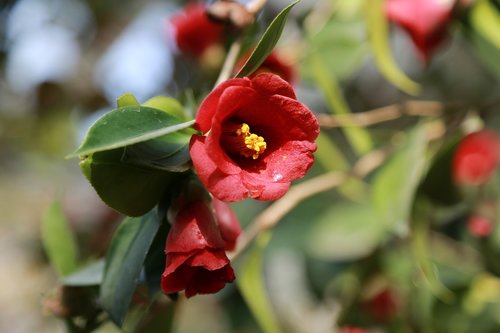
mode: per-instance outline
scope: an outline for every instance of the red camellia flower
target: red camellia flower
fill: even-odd
[[[499,151],[498,140],[496,134],[487,130],[472,133],[464,137],[459,144],[454,155],[453,164],[453,175],[455,180],[458,184],[473,185],[478,185],[486,183],[494,172],[498,164],[499,156]]]
[[[470,217],[467,223],[467,228],[471,234],[477,237],[483,238],[489,236],[493,230],[493,223],[487,218],[482,216],[476,215]]]
[[[283,79],[291,84],[293,84],[296,78],[296,72],[294,67],[290,64],[286,62],[275,52],[271,52],[261,65],[254,73],[249,76],[249,78],[253,78],[262,73],[273,73],[280,76]],[[239,61],[236,67],[237,68],[236,72],[243,67],[246,62],[252,53],[249,53]]]
[[[205,6],[197,3],[187,5],[184,9],[184,11],[172,17],[170,21],[174,31],[174,34],[177,46],[181,51],[197,58],[201,56],[209,47],[222,41],[223,33],[223,28],[221,24],[211,21],[207,15],[205,10]]]
[[[212,202],[215,217],[225,244],[224,248],[228,251],[234,250],[238,236],[241,234],[241,227],[235,214],[232,210],[230,206],[226,203],[214,198]]]
[[[161,285],[162,291],[167,294],[185,290],[186,298],[199,294],[215,293],[224,287],[226,283],[231,282],[236,278],[225,252],[226,243],[213,216],[213,212],[205,201],[197,200],[187,204],[178,211],[174,219],[173,224],[166,241],[166,267],[162,276]]]
[[[277,75],[265,73],[252,78],[230,79],[221,84],[211,92],[201,104],[196,117],[195,128],[208,135],[193,135],[190,144],[190,152],[194,167],[201,181],[210,192],[217,198],[224,201],[238,201],[249,197],[261,200],[274,200],[283,196],[289,187],[292,180],[303,177],[314,161],[313,152],[317,149],[314,141],[319,133],[319,126],[315,117],[308,108],[297,100],[291,86]]]
[[[428,62],[431,54],[442,42],[445,38],[448,26],[452,16],[452,11],[455,0],[387,0],[385,10],[389,19],[404,28],[410,35],[424,62]]]

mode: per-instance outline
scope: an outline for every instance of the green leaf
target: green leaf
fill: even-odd
[[[103,307],[109,315],[113,322],[120,326],[122,325],[136,287],[137,280],[141,271],[147,253],[160,226],[160,222],[155,211],[152,211],[141,217],[133,218],[126,218],[119,227],[114,236],[106,256],[106,262],[103,280],[100,291],[100,299]]]
[[[390,82],[403,91],[411,95],[417,95],[420,91],[420,85],[407,77],[398,67],[392,56],[390,48],[388,23],[383,11],[384,0],[371,0],[365,2],[366,8],[365,6],[366,19],[369,39],[377,66],[381,73]]]
[[[475,3],[471,12],[471,21],[476,30],[487,40],[498,49],[500,50],[500,13],[490,1],[486,0],[480,0]]]
[[[80,164],[84,174],[88,175],[88,179],[102,200],[108,205],[114,209],[128,216],[141,216],[153,208],[159,201],[166,190],[176,178],[176,174],[156,169],[124,162],[126,155],[126,147],[113,150],[95,153],[83,160]]]
[[[90,286],[100,285],[102,282],[105,264],[105,260],[101,259],[69,275],[65,276],[62,280],[62,284],[66,286],[73,286],[77,287]]]
[[[150,99],[141,105],[149,107],[163,111],[179,119],[183,120],[187,120],[186,115],[182,106],[176,99],[170,97],[162,96],[155,96]]]
[[[97,120],[90,128],[81,146],[73,153],[66,157],[74,157],[82,155],[88,155],[92,153],[114,149],[153,139],[191,126],[195,121],[181,122],[179,119],[163,111],[143,106],[130,106],[119,108],[109,112]]]
[[[237,284],[244,299],[263,331],[267,333],[275,333],[280,332],[279,326],[274,316],[272,306],[268,298],[265,285],[263,278],[263,257],[264,251],[271,237],[269,230],[258,237],[246,260],[239,270],[238,275]]]
[[[425,168],[426,160],[425,154],[427,141],[425,135],[425,131],[423,126],[418,126],[408,135],[406,144],[379,170],[374,179],[372,190],[372,202],[376,213],[380,221],[390,230],[396,229],[403,231],[407,230],[409,217],[413,198]]]
[[[322,91],[329,109],[334,114],[347,114],[351,113],[349,107],[343,97],[341,91],[339,84],[334,76],[330,73],[326,73],[320,59],[314,56],[311,56],[312,71],[316,82]],[[354,150],[358,155],[362,155],[368,152],[372,149],[373,143],[369,133],[364,128],[354,126],[351,121],[346,121],[342,129]]]
[[[273,20],[266,30],[252,53],[244,65],[236,75],[236,77],[244,77],[249,75],[259,68],[259,67],[273,50],[281,35],[285,25],[289,12],[300,0],[297,0],[282,10]]]
[[[324,260],[344,261],[360,259],[370,254],[379,244],[385,236],[385,226],[373,218],[373,208],[366,204],[343,203],[334,205],[318,218],[314,220],[309,231],[306,244],[309,253],[315,257]]]
[[[133,94],[127,93],[118,98],[117,101],[117,106],[118,108],[122,107],[133,106],[139,106],[139,103]]]
[[[60,276],[65,276],[73,272],[77,266],[77,246],[73,234],[65,217],[60,202],[53,202],[45,211],[43,215],[41,228],[43,245],[51,264],[58,274]]]

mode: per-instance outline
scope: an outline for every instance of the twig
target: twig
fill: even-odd
[[[234,69],[234,67],[241,49],[242,41],[243,39],[239,38],[233,42],[229,50],[222,68],[218,78],[216,82],[215,86],[217,86],[224,81],[228,79],[231,75]]]
[[[404,116],[436,117],[441,115],[444,109],[443,103],[428,101],[408,101],[401,104],[396,104],[364,112],[330,116],[331,115],[319,115],[318,119],[321,126],[329,128],[337,127],[358,126],[363,127],[397,119]]]

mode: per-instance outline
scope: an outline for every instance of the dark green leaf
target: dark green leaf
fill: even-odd
[[[165,245],[168,233],[170,229],[170,223],[163,223],[160,228],[150,248],[145,260],[144,265],[145,282],[148,288],[148,297],[151,302],[153,300],[160,290],[161,276],[165,268]]]
[[[68,286],[76,286],[80,287],[83,286],[87,286],[100,285],[102,282],[103,275],[105,263],[103,259],[101,259],[69,275],[64,277],[62,280],[63,285]]]
[[[239,270],[238,275],[237,284],[245,301],[259,324],[265,333],[276,333],[281,331],[273,312],[272,306],[268,297],[265,284],[263,278],[263,257],[264,251],[269,241],[271,236],[270,232],[266,232],[258,237],[253,248],[248,255],[247,259]]]
[[[81,162],[81,167],[84,173],[89,176],[89,180],[92,185],[102,200],[108,205],[114,209],[128,216],[139,216],[144,214],[156,205],[159,201],[163,194],[175,179],[176,174],[155,169],[124,162],[124,156],[126,156],[126,148],[120,148],[118,149],[96,153]]]
[[[264,61],[272,51],[279,39],[284,28],[288,15],[290,11],[300,0],[294,2],[282,10],[274,19],[268,27],[261,38],[251,55],[244,65],[236,75],[236,77],[243,77],[252,74]]]
[[[136,287],[137,281],[147,254],[150,247],[160,226],[160,222],[155,211],[152,211],[141,217],[133,218],[126,218],[119,227],[113,238],[109,249],[106,255],[106,262],[103,280],[100,291],[100,299],[103,307],[109,315],[113,322],[120,326],[123,322]]]
[[[65,217],[60,202],[53,202],[45,211],[42,220],[42,240],[44,248],[51,264],[58,274],[60,276],[65,276],[74,271],[77,266],[77,248],[73,234]]]
[[[97,120],[88,131],[87,135],[82,144],[76,151],[67,157],[74,157],[122,147],[149,140],[184,129],[192,125],[195,121],[182,122],[177,118],[166,112],[148,107],[140,106],[129,106],[116,109],[106,114]]]
[[[130,106],[139,106],[139,103],[133,94],[127,93],[118,98],[117,101],[117,106],[118,108]]]

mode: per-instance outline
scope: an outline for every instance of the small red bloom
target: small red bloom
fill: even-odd
[[[467,228],[471,234],[477,237],[483,238],[489,236],[493,230],[493,225],[491,221],[483,216],[476,215],[471,217],[470,218],[467,223]]]
[[[231,282],[236,278],[224,250],[225,244],[211,210],[205,202],[199,200],[189,203],[178,212],[166,241],[166,267],[162,276],[161,285],[162,291],[167,294],[185,290],[186,297],[191,297],[197,294],[215,293],[224,287],[226,283]]]
[[[472,133],[463,138],[459,144],[454,155],[453,164],[453,175],[455,180],[458,184],[475,185],[481,185],[488,181],[494,172],[498,164],[499,159],[498,144],[498,140],[496,134],[490,131],[484,130],[483,131]]]
[[[452,11],[455,0],[387,0],[385,10],[389,19],[404,28],[410,35],[424,62],[428,62],[431,54],[442,42],[445,39],[448,26],[452,16]]]
[[[249,197],[260,200],[275,200],[284,195],[293,180],[304,176],[313,163],[314,158],[312,153],[316,150],[315,140],[319,133],[319,125],[313,113],[303,104],[298,101],[291,86],[277,75],[265,73],[252,78],[232,79],[222,83],[208,95],[199,108],[196,118],[195,128],[208,135],[193,135],[190,144],[190,152],[194,167],[201,181],[210,192],[217,198],[224,201],[238,201]]]
[[[271,52],[261,65],[254,73],[249,76],[249,78],[253,78],[262,73],[273,73],[280,76],[283,79],[291,84],[293,84],[296,78],[296,73],[295,68],[291,64],[286,62],[275,52]],[[249,53],[239,61],[236,67],[237,71],[243,67],[245,63],[248,59],[252,53]]]
[[[196,58],[200,57],[209,47],[222,41],[223,33],[223,27],[221,24],[211,21],[206,14],[206,9],[204,5],[196,3],[188,4],[184,9],[184,11],[172,17],[170,21],[173,27],[175,39],[178,47],[181,51]]]
[[[389,289],[386,288],[378,293],[365,303],[364,302],[364,306],[371,316],[378,322],[387,322],[393,319],[397,315],[398,307],[398,302],[396,294]]]
[[[362,328],[358,327],[354,327],[348,326],[350,327],[344,327],[340,329],[339,333],[368,333],[368,331]]]

